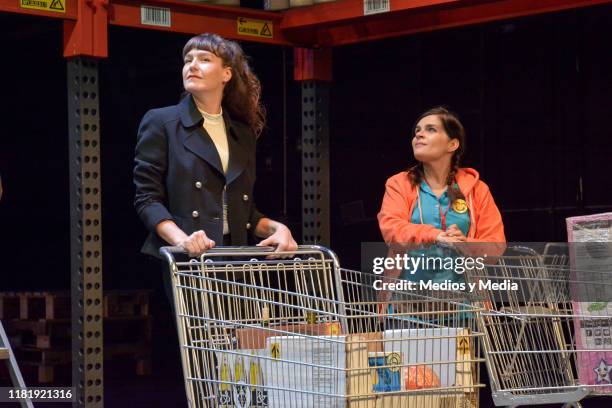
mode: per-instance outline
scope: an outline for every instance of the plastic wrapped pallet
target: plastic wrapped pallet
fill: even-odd
[[[314,4],[313,0],[290,0],[290,7],[299,7],[312,5]]]
[[[212,0],[212,4],[217,5],[236,6],[240,6],[240,0]]]
[[[320,407],[345,408],[345,398],[331,395],[345,395],[346,385],[346,336],[325,336],[311,337],[287,336],[285,337],[270,337],[266,339],[266,349],[271,357],[278,360],[269,360],[265,363],[264,376],[269,387],[275,387],[280,389],[268,389],[268,402],[270,408],[283,408],[289,406],[293,408],[316,408]],[[294,391],[281,391],[286,389]]]
[[[289,8],[289,0],[264,0],[264,9],[267,10],[274,11],[279,10],[283,10]]]

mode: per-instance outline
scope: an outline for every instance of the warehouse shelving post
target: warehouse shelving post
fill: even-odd
[[[330,48],[318,49],[294,48],[294,79],[301,82],[302,104],[302,136],[301,140],[302,154],[302,240],[303,244],[315,244],[330,245],[330,190],[329,181],[330,169],[329,134],[329,84],[332,79],[332,53]]]
[[[103,407],[103,314],[101,208],[100,103],[98,59],[108,57],[108,0],[79,0],[76,21],[64,20],[64,55],[67,59],[67,80],[70,180],[71,264],[72,379],[75,390],[74,407]]]

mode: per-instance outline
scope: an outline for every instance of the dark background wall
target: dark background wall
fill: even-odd
[[[409,135],[414,120],[421,111],[440,103],[458,111],[468,132],[468,152],[464,164],[477,169],[491,188],[504,217],[508,239],[516,241],[566,241],[564,221],[567,216],[612,211],[612,152],[609,129],[612,85],[612,55],[610,48],[612,8],[607,6],[519,19],[338,48],[334,50],[334,81],[331,85],[331,156],[332,246],[346,265],[357,266],[360,242],[381,240],[375,219],[383,192],[386,178],[412,164]],[[4,56],[1,71],[0,169],[6,194],[0,206],[3,289],[56,289],[69,287],[69,227],[66,104],[66,68],[62,53],[61,25],[57,22],[12,15],[0,15],[4,34],[0,40]],[[159,266],[138,254],[145,232],[133,210],[131,173],[136,132],[140,120],[147,109],[176,103],[181,91],[180,52],[188,36],[111,27],[109,58],[100,62],[104,269],[106,288],[160,288]],[[269,112],[269,127],[259,142],[257,200],[261,210],[290,224],[300,238],[300,85],[292,80],[292,49],[243,43],[263,84],[264,100]]]

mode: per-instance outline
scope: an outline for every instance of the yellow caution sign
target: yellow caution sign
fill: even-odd
[[[280,344],[278,343],[272,343],[271,346],[271,357],[275,359],[280,359]]]
[[[386,365],[390,366],[392,366],[388,368],[393,372],[396,372],[400,370],[402,362],[402,361],[400,353],[396,352],[390,352],[386,357]]]
[[[308,324],[315,324],[317,319],[317,315],[313,312],[306,312],[306,320]]]
[[[20,0],[20,4],[21,8],[32,9],[64,13],[66,13],[65,0]]]
[[[241,35],[252,36],[273,39],[273,21],[261,20],[247,19],[243,17],[239,17],[237,20],[237,33]]]
[[[468,354],[470,350],[469,340],[467,336],[459,336],[457,340],[457,348],[459,352],[466,354]]]

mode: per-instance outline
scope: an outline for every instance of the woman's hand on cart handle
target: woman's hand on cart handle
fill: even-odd
[[[189,256],[194,257],[200,256],[205,251],[215,246],[215,242],[207,237],[206,233],[202,230],[200,230],[188,235],[172,220],[164,220],[156,225],[156,233],[163,239],[170,244],[179,248],[184,252],[189,254]]]
[[[202,230],[198,230],[176,243],[176,246],[182,249],[192,257],[196,257],[202,255],[206,251],[210,249],[215,247],[215,241],[214,241],[207,237],[206,233]]]
[[[294,240],[290,231],[285,225],[279,222],[267,219],[262,219],[258,225],[258,232],[262,232],[267,235],[269,235],[266,239],[262,240],[257,246],[272,246],[276,248],[274,252],[291,252],[297,250],[298,246],[295,240]],[[275,255],[271,255],[267,258],[271,259],[275,258]],[[289,253],[288,255],[282,257],[290,257]]]

